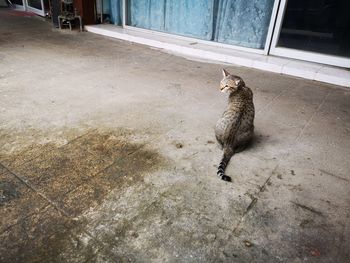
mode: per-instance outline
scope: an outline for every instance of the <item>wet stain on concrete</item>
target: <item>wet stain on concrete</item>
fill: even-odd
[[[20,196],[20,192],[17,189],[17,185],[12,183],[13,182],[9,182],[3,181],[5,182],[0,182],[0,206],[5,203],[13,199],[15,199],[19,197]]]
[[[39,210],[45,205],[45,200],[43,199],[36,193],[29,188],[22,182],[2,166],[0,166],[0,193],[1,197],[0,210],[0,234],[14,225],[18,223],[20,219],[26,217]]]
[[[88,235],[84,231],[84,221],[78,218],[84,211],[94,209],[106,198],[110,191],[118,189],[122,190],[142,183],[144,174],[160,169],[166,165],[165,159],[155,151],[147,149],[146,145],[141,143],[134,143],[131,138],[133,134],[122,129],[108,132],[94,130],[74,139],[62,146],[55,146],[55,144],[39,145],[32,145],[23,150],[7,156],[3,159],[6,165],[0,165],[0,216],[1,220],[0,237],[0,262],[55,262],[62,261],[62,250],[67,251],[67,245],[76,244],[77,236]],[[84,251],[78,246],[70,248],[77,258],[77,262],[84,262],[93,255],[93,251]],[[96,252],[99,248],[88,247]]]

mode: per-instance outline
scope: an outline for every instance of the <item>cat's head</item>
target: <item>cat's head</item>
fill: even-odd
[[[223,71],[223,78],[220,83],[220,88],[221,92],[225,92],[232,93],[238,90],[245,85],[245,84],[242,78],[238,76],[232,75],[227,71],[224,68]]]

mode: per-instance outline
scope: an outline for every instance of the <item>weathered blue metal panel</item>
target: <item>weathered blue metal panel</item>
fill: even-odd
[[[220,0],[218,4],[216,25],[213,39],[219,42],[242,46],[261,49],[264,48],[272,11],[274,0]]]
[[[127,24],[132,26],[171,33],[224,43],[260,49],[264,48],[266,38],[272,11],[274,0],[188,0],[128,0],[128,19]],[[121,24],[121,0],[111,0],[112,21]]]
[[[160,31],[164,31],[165,8],[166,0],[130,0],[128,6],[129,4],[128,17],[128,24],[132,26],[148,29]]]
[[[122,0],[110,0],[110,7],[111,11],[110,15],[111,17],[111,21],[113,24],[120,25],[122,24]]]
[[[210,40],[212,35],[213,17],[213,0],[200,1],[192,0],[167,0],[165,8],[165,31],[171,33],[193,37],[208,40]]]

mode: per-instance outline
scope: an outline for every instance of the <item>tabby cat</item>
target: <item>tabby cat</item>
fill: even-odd
[[[234,153],[242,150],[249,143],[253,136],[254,130],[254,119],[255,113],[253,101],[253,94],[250,88],[247,87],[241,77],[232,75],[223,68],[223,78],[220,83],[221,92],[229,93],[228,105],[226,110],[216,124],[215,131],[216,138],[223,151],[223,156],[219,165],[217,174],[223,181],[231,181],[231,178],[224,173],[227,165]]]

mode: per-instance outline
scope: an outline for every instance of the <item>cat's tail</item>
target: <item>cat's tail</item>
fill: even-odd
[[[225,171],[228,163],[230,160],[232,156],[232,154],[226,154],[228,153],[224,154],[218,168],[217,174],[219,177],[221,179],[228,182],[231,182],[231,177],[225,175]]]

